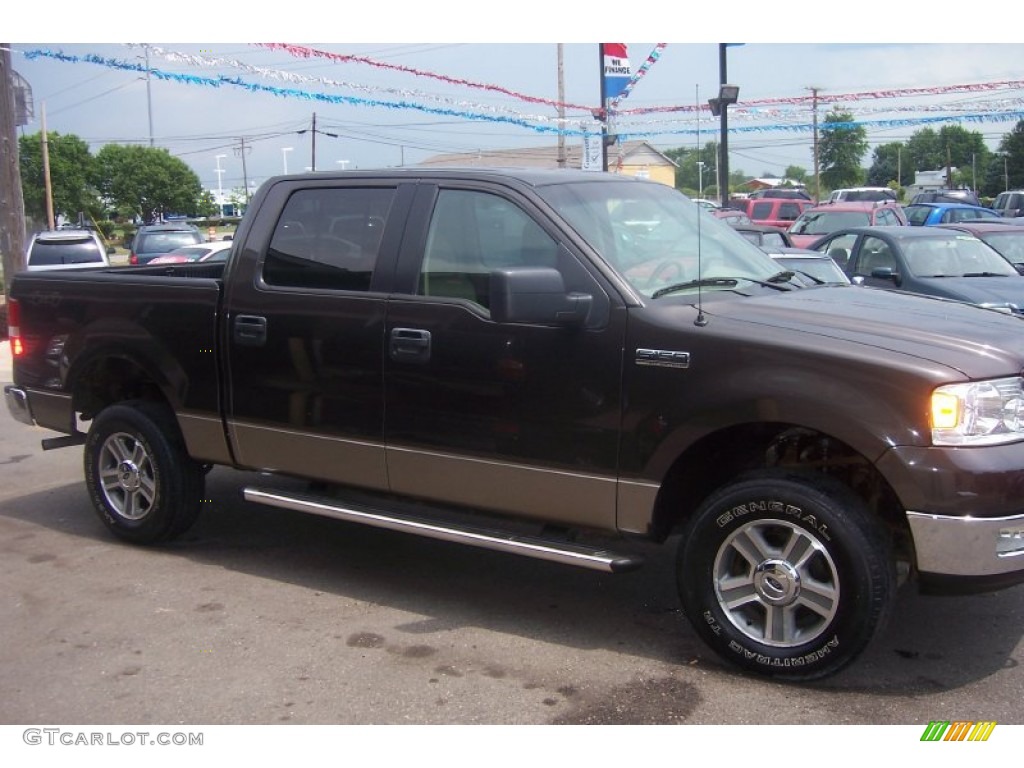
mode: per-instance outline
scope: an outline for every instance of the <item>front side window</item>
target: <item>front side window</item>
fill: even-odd
[[[384,227],[395,192],[394,188],[318,188],[300,190],[291,195],[277,223],[263,265],[262,277],[265,283],[276,286],[358,291],[368,291],[377,261]]]
[[[523,210],[508,200],[493,194],[466,190],[442,189],[438,195],[428,233],[417,290],[420,295],[467,299],[485,308],[489,307],[489,275],[492,270],[508,267],[557,267],[558,246],[555,240]],[[642,227],[643,221],[635,221],[635,226]]]

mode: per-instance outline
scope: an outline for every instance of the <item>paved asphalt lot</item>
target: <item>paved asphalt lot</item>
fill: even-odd
[[[183,540],[152,550],[113,541],[90,509],[81,477],[81,448],[41,452],[38,439],[49,434],[14,422],[3,407],[0,426],[0,724],[147,724],[921,724],[937,719],[994,720],[1001,724],[1023,724],[1024,588],[964,598],[924,598],[904,589],[889,627],[855,666],[826,682],[800,687],[745,677],[708,654],[679,611],[672,578],[673,547],[651,548],[649,566],[631,575],[605,575],[247,504],[240,500],[241,487],[255,476],[219,468],[209,475],[207,510]],[[11,380],[8,344],[0,341],[0,383]]]

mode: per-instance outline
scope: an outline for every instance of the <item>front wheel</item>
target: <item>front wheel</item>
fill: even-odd
[[[767,675],[796,680],[810,680],[836,673],[857,657],[884,623],[897,582],[887,534],[879,521],[872,518],[859,498],[844,486],[825,477],[784,473],[769,473],[743,479],[712,494],[694,515],[680,544],[677,563],[678,586],[684,610],[698,633],[719,655],[745,669]]]
[[[165,406],[143,401],[132,401],[111,406],[100,412],[89,430],[84,449],[85,479],[94,507],[104,524],[118,537],[135,543],[150,544],[173,538],[188,529],[197,517],[204,484],[203,467],[188,456],[180,432],[171,412]]]

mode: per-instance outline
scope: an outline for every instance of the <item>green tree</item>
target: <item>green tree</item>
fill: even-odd
[[[675,178],[675,185],[676,189],[706,193],[709,188],[717,184],[716,172],[717,164],[717,142],[707,142],[703,149],[692,148],[678,148],[666,150],[664,154],[676,163]],[[702,170],[703,178],[700,177],[702,167],[697,163],[703,163]]]
[[[994,189],[1000,191],[1024,188],[1024,120],[1017,122],[1014,128],[1001,139],[998,153],[991,163],[997,171],[991,175],[998,176],[999,180]]]
[[[908,157],[906,146],[901,142],[893,142],[877,146],[872,155],[872,164],[868,170],[866,178],[867,185],[881,187],[888,186],[892,183],[898,186],[903,186],[905,175],[911,182],[913,178],[913,170],[906,167],[905,163]]]
[[[785,169],[784,176],[787,179],[800,184],[805,184],[808,180],[808,170],[802,167],[794,165],[790,165]]]
[[[915,171],[937,170],[945,166],[945,159],[939,135],[933,128],[924,128],[913,133],[906,145],[906,155],[903,160],[911,174]]]
[[[102,207],[96,188],[92,183],[95,161],[86,142],[72,134],[64,135],[54,132],[47,132],[47,153],[54,215],[76,220],[80,212],[99,219]],[[19,160],[26,215],[43,223],[46,219],[46,193],[42,152],[42,132],[19,137]]]
[[[184,162],[171,156],[166,150],[157,148],[108,144],[96,154],[96,178],[100,191],[111,204],[120,209],[129,209],[146,221],[153,221],[168,213],[195,215],[201,210],[203,190],[199,178]]]
[[[826,188],[833,189],[861,184],[864,174],[861,164],[862,158],[869,151],[865,127],[852,125],[854,119],[851,112],[833,110],[826,115],[822,124],[819,142],[819,161],[821,182]]]

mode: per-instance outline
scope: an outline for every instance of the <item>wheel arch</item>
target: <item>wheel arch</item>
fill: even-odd
[[[888,529],[897,560],[914,563],[913,543],[904,508],[893,488],[867,455],[834,436],[818,430],[786,422],[760,422],[734,425],[705,435],[678,455],[664,474],[652,513],[650,533],[654,539],[662,541],[685,525],[706,498],[716,490],[751,472],[776,468],[828,476],[842,483],[861,499],[873,517]]]

